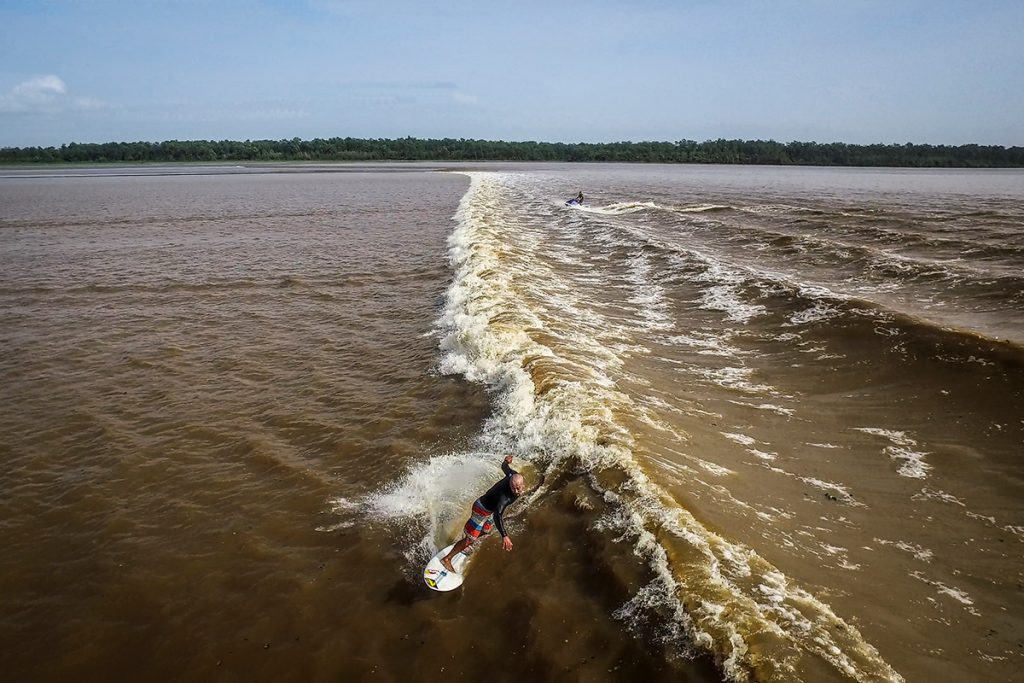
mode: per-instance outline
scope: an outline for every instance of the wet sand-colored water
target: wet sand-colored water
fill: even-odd
[[[0,180],[0,546],[0,664],[16,680],[285,680],[537,678],[543,680],[1011,680],[1024,657],[1024,506],[1024,350],[1024,175],[1018,172],[627,166],[516,165],[464,167],[282,166],[252,168],[192,167],[6,173]],[[511,554],[489,539],[474,553],[463,589],[441,596],[420,585],[425,558],[456,537],[472,500],[497,479],[503,453],[514,453],[530,488],[510,510]],[[562,203],[582,187],[588,199],[580,209]]]

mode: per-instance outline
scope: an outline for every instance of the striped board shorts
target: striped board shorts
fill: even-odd
[[[466,523],[464,527],[465,536],[471,540],[476,539],[483,535],[490,533],[493,527],[492,517],[492,513],[483,507],[478,499],[472,506],[472,515]]]

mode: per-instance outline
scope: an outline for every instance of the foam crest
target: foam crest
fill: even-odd
[[[489,452],[463,452],[432,456],[426,462],[414,464],[400,479],[381,490],[371,494],[357,504],[359,512],[369,517],[391,523],[401,522],[413,537],[405,556],[411,561],[431,556],[454,536],[473,500],[503,475],[500,469],[501,455]],[[354,503],[347,501],[343,509],[351,510]]]
[[[773,387],[767,385],[754,383],[750,380],[755,370],[745,367],[714,367],[710,368],[698,368],[694,370],[696,374],[724,388],[739,391],[750,394],[774,393]]]
[[[584,299],[547,270],[534,255],[540,243],[526,231],[515,230],[515,245],[509,237],[513,231],[498,209],[502,193],[500,174],[472,173],[471,184],[456,213],[457,226],[449,240],[451,262],[455,274],[439,324],[442,332],[440,370],[486,385],[495,393],[495,413],[485,427],[485,432],[495,445],[520,452],[544,451],[552,462],[571,454],[593,464],[606,459],[612,465],[618,460],[618,450],[609,446],[630,439],[627,431],[607,417],[615,408],[629,403],[606,373],[624,362],[614,349],[599,339],[612,325],[589,307]],[[578,324],[554,328],[557,321],[541,319],[529,306],[525,292],[550,305],[562,316],[576,320]],[[581,352],[576,362],[556,355],[549,345],[536,341],[533,336],[541,332],[549,339],[563,338]],[[526,264],[533,272],[533,278],[512,281]],[[547,283],[543,291],[537,290],[538,283]]]
[[[862,638],[856,628],[840,619],[827,605],[796,585],[752,550],[730,542],[704,528],[686,509],[665,505],[661,492],[641,475],[636,475],[625,488],[626,496],[606,490],[603,495],[614,511],[597,520],[596,526],[621,534],[616,540],[633,542],[635,553],[646,559],[655,573],[656,579],[619,609],[618,616],[632,626],[643,620],[636,614],[640,609],[671,611],[685,641],[712,650],[729,679],[739,681],[764,678],[799,679],[804,657],[809,655],[824,660],[854,680],[902,680]],[[665,534],[674,539],[671,561],[660,536]],[[757,651],[747,640],[747,634],[757,634]],[[763,650],[770,642],[770,653]]]
[[[634,202],[627,202],[615,203],[599,207],[595,206],[583,205],[575,206],[575,208],[583,212],[601,215],[619,215],[635,213],[646,210],[661,208],[653,202]]]
[[[901,431],[870,427],[862,427],[854,430],[869,434],[882,437],[890,441],[890,445],[884,447],[884,452],[893,460],[900,464],[896,472],[901,476],[922,479],[926,477],[931,468],[923,458],[927,453],[916,450],[917,442]]]
[[[632,256],[628,261],[630,269],[630,281],[634,288],[634,293],[627,301],[639,307],[638,311],[643,320],[643,329],[654,331],[669,331],[674,327],[664,289],[656,280],[649,258],[641,250]]]
[[[734,209],[731,206],[715,204],[698,204],[679,207],[672,207],[672,211],[679,213],[702,213],[728,211]]]
[[[489,448],[535,454],[534,463],[549,470],[565,467],[581,473],[605,503],[593,526],[632,546],[635,555],[645,562],[654,576],[614,613],[630,628],[654,623],[658,636],[684,656],[696,648],[712,653],[731,680],[769,677],[798,679],[805,667],[816,668],[822,662],[854,680],[902,680],[855,629],[835,615],[829,606],[798,587],[750,548],[729,541],[710,531],[644,474],[634,455],[636,443],[625,423],[644,420],[644,408],[618,388],[626,357],[637,349],[629,334],[645,327],[624,327],[603,316],[581,289],[544,264],[552,257],[540,230],[515,219],[514,208],[504,204],[514,192],[514,178],[495,173],[470,173],[471,185],[459,205],[448,247],[454,276],[440,320],[442,358],[439,369],[484,384],[492,394],[493,410],[481,436]],[[706,379],[740,391],[771,393],[771,388],[751,383],[748,368],[730,368]],[[695,467],[720,477],[731,471],[694,456]],[[403,482],[400,497],[419,498],[419,488]],[[633,262],[635,278],[650,282],[641,262]],[[571,258],[567,250],[557,258]]]
[[[696,281],[709,283],[702,296],[702,308],[724,312],[728,320],[745,324],[752,319],[766,314],[767,310],[763,305],[746,303],[738,289],[747,281],[743,274],[710,257],[704,257],[705,269],[703,273],[695,278]]]
[[[810,307],[801,311],[791,314],[788,324],[796,326],[823,321],[838,315],[838,310],[834,307],[823,301],[817,300]]]
[[[742,355],[742,351],[729,343],[729,335],[717,334],[699,331],[688,334],[674,335],[663,340],[665,344],[677,346],[683,346],[695,349],[697,354],[728,357],[737,357]]]

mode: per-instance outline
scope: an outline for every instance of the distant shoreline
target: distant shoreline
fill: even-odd
[[[586,143],[512,142],[463,139],[427,139],[409,138],[387,139],[338,138],[305,140],[295,138],[288,140],[118,142],[96,143],[71,143],[57,147],[0,147],[0,164],[11,165],[101,164],[285,162],[518,162],[590,162],[755,165],[926,168],[1024,168],[1024,148],[984,145],[870,144],[799,142],[782,143],[771,140],[710,140],[706,141]]]

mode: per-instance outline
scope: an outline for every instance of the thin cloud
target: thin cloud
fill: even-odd
[[[309,113],[300,103],[288,103],[272,100],[248,101],[198,102],[180,100],[171,102],[153,103],[125,108],[128,114],[141,113],[152,120],[182,122],[203,123],[219,122],[290,121],[308,118]]]
[[[53,113],[63,110],[66,104],[65,99],[67,92],[67,86],[58,76],[50,74],[33,77],[16,85],[7,93],[0,96],[0,112],[9,113]]]
[[[457,84],[449,81],[345,81],[334,84],[338,89],[347,90],[374,90],[394,92],[401,91],[449,91],[458,89]]]
[[[85,97],[77,97],[72,100],[71,107],[78,111],[94,111],[111,108],[107,102],[95,98]]]
[[[475,105],[479,104],[479,98],[474,95],[457,91],[452,94],[453,100],[461,104],[468,105]]]
[[[44,75],[32,78],[17,85],[13,88],[13,94],[29,97],[52,95],[62,95],[67,93],[67,87],[63,80],[55,75]]]
[[[0,113],[23,114],[55,114],[70,110],[77,111],[95,111],[110,108],[106,102],[92,97],[71,97],[67,85],[58,75],[48,74],[33,77],[15,85],[5,94],[0,94]]]

